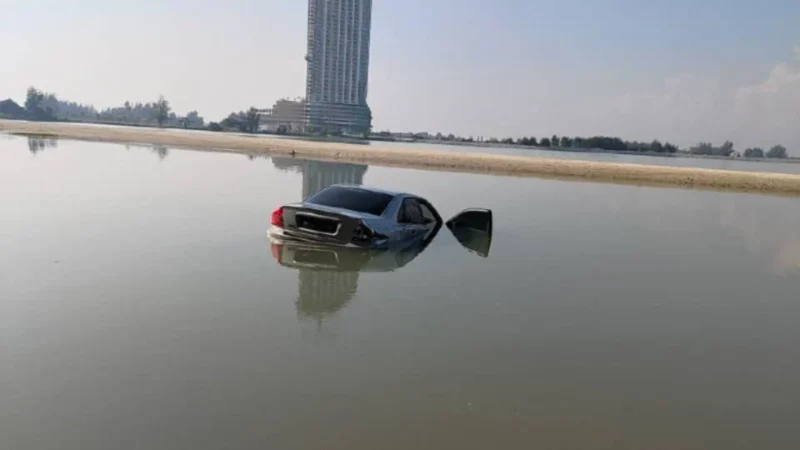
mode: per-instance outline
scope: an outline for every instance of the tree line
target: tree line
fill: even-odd
[[[169,102],[161,95],[155,102],[141,103],[132,103],[127,101],[121,106],[99,110],[92,106],[60,99],[55,94],[43,92],[31,86],[26,93],[26,99],[22,108],[10,99],[3,102],[4,108],[0,113],[10,118],[38,121],[61,121],[115,123],[133,125],[152,125],[189,128],[205,128],[204,119],[195,111],[191,111],[184,116],[178,116],[173,112]]]
[[[766,152],[762,149],[758,147],[745,149],[743,153],[735,150],[733,142],[727,141],[721,147],[716,147],[710,143],[704,142],[697,144],[689,149],[689,153],[695,155],[704,155],[730,157],[761,158],[788,158],[788,153],[785,147],[781,145],[776,145]]]
[[[252,107],[245,111],[234,112],[218,123],[214,122],[210,122],[208,129],[212,131],[220,131],[233,130],[245,133],[255,133],[259,132],[260,116],[257,109]]]
[[[535,137],[524,137],[516,139],[508,138],[498,141],[504,144],[508,144],[538,147],[544,147],[556,149],[597,149],[610,151],[635,152],[677,153],[678,147],[668,142],[662,143],[657,140],[650,142],[626,141],[618,137],[599,136],[589,137],[573,137],[553,135],[552,137],[545,137],[538,139]]]
[[[175,114],[168,100],[161,96],[155,101],[143,103],[126,101],[123,105],[99,110],[92,106],[60,99],[55,94],[43,92],[31,86],[27,91],[24,105],[20,106],[10,99],[0,102],[0,118],[42,121],[95,122],[121,124],[198,129],[207,129],[213,131],[237,131],[247,133],[257,133],[259,129],[260,116],[257,109],[252,107],[245,111],[233,112],[219,122],[211,122],[207,124],[197,111],[192,111],[182,116]]]
[[[21,106],[10,99],[0,102],[0,117],[25,120],[42,121],[93,122],[149,126],[190,128],[199,129],[206,128],[205,120],[195,111],[191,111],[184,115],[177,115],[173,110],[168,100],[162,95],[156,101],[143,103],[126,101],[123,105],[99,110],[92,105],[78,103],[61,99],[56,94],[43,92],[33,87],[27,89],[25,103]]]
[[[650,142],[627,141],[617,137],[598,136],[590,137],[571,137],[554,135],[551,137],[530,137],[497,139],[491,138],[485,142],[520,146],[546,148],[555,150],[566,149],[574,149],[589,150],[596,149],[614,152],[673,154],[680,152],[696,155],[705,156],[759,158],[788,158],[787,149],[781,145],[776,145],[766,151],[758,147],[746,149],[742,152],[736,151],[732,142],[727,141],[719,147],[707,142],[702,142],[683,151],[677,146],[669,142],[662,143],[658,139]],[[444,135],[437,133],[434,139],[449,142],[474,142],[473,138],[461,138],[452,134]],[[416,133],[412,136],[421,139],[431,135],[426,133]],[[384,130],[383,135],[390,136],[390,132]]]

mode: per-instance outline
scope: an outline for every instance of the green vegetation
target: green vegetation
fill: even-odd
[[[215,126],[213,131],[234,130],[246,133],[257,133],[259,129],[259,124],[260,118],[257,110],[251,107],[247,112],[242,111],[231,113],[229,116],[221,121],[218,128]]]
[[[755,148],[749,148],[744,151],[744,157],[747,158],[763,158],[765,157],[765,153],[763,149],[757,147]]]
[[[158,123],[159,127],[162,127],[170,117],[171,108],[168,101],[161,95],[156,103],[155,107],[155,111],[156,119]]]
[[[670,155],[680,153],[692,155],[731,158],[739,157],[754,158],[789,158],[788,153],[785,147],[778,145],[766,152],[758,148],[745,150],[743,154],[736,151],[732,142],[728,141],[718,147],[710,143],[702,142],[686,150],[681,150],[674,144],[657,140],[650,142],[626,141],[618,137],[597,136],[591,137],[571,137],[554,135],[550,137],[544,137],[540,139],[534,136],[515,139],[510,137],[502,139],[493,138],[476,141],[482,144],[498,144],[528,147],[542,147],[551,150],[590,151],[597,150],[610,152]],[[427,140],[440,141],[444,143],[467,143],[474,142],[472,138],[464,138],[455,136],[451,134],[447,136],[438,133],[433,137],[427,133],[407,133],[402,136],[410,136],[416,140]],[[395,135],[386,130],[379,134],[386,139],[392,139]]]
[[[11,99],[6,99],[8,100],[0,101],[0,118],[9,119],[22,119],[26,117],[26,113],[24,108],[23,108]]]
[[[734,146],[732,142],[727,141],[720,147],[715,147],[710,143],[702,142],[690,148],[688,153],[695,155],[720,156],[729,157],[734,154]]]
[[[27,91],[24,107],[18,105],[10,99],[0,102],[0,117],[10,119],[40,121],[56,121],[102,123],[126,125],[172,127],[194,128],[199,129],[205,127],[204,119],[195,111],[191,111],[185,116],[179,117],[172,110],[169,102],[162,95],[153,103],[139,103],[133,104],[127,100],[122,106],[98,110],[94,106],[81,104],[60,99],[54,93],[45,93],[31,86]]]
[[[781,145],[776,145],[769,150],[766,155],[769,158],[787,158],[788,156],[786,148]]]

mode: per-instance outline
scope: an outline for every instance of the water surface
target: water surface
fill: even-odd
[[[800,212],[795,199],[751,195],[418,171],[134,146],[11,138],[0,140],[0,432],[5,448],[87,450],[115,448],[186,449],[564,448],[569,449],[796,449],[800,444],[794,419],[800,415],[800,355],[796,323],[800,313]],[[419,255],[401,255],[377,268],[324,271],[290,267],[316,257],[298,254],[280,264],[265,234],[272,208],[334,182],[362,183],[423,194],[447,217],[471,205],[494,209],[496,227],[488,259],[467,252],[445,230]]]

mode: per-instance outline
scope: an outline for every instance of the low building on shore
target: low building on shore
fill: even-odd
[[[267,109],[259,110],[259,127],[261,131],[276,133],[282,131],[289,133],[302,133],[306,131],[307,115],[307,105],[304,99],[297,99],[293,100],[285,99],[281,99],[276,102],[271,109]]]

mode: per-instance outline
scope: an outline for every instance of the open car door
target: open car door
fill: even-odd
[[[446,222],[446,226],[461,244],[468,250],[478,254],[483,257],[488,257],[491,245],[493,222],[493,218],[492,211],[487,209],[473,208],[469,208],[454,216]]]

